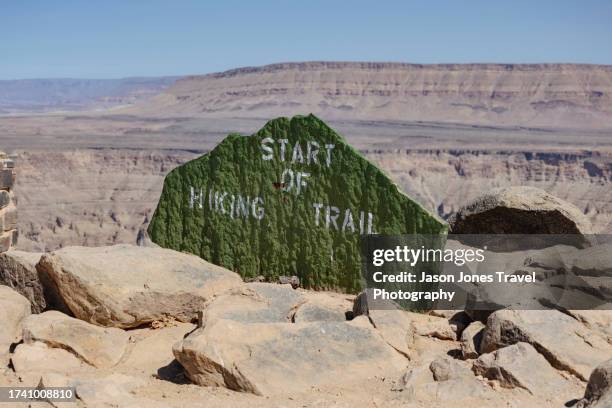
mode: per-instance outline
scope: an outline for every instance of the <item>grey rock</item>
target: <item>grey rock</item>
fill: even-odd
[[[15,180],[15,174],[13,170],[11,169],[0,169],[0,190],[11,190],[13,187]]]
[[[11,201],[10,193],[8,191],[4,190],[0,190],[0,209],[1,209],[7,206]]]
[[[25,297],[30,301],[33,313],[39,313],[46,309],[46,301],[44,295],[44,289],[38,277],[36,265],[42,254],[38,253],[32,253],[12,250],[0,254],[0,284],[9,286]]]
[[[368,298],[367,291],[363,291],[357,295],[354,301],[353,310],[353,316],[356,317],[362,315],[369,315]]]
[[[480,352],[480,347],[485,327],[486,327],[483,323],[479,321],[475,321],[470,324],[462,333],[461,338],[461,346],[462,354],[463,358],[468,359],[473,359],[477,358]]]
[[[605,408],[612,407],[612,358],[599,365],[590,375],[584,397],[578,404],[578,408]]]
[[[279,283],[282,284],[287,284],[291,285],[293,289],[300,287],[300,282],[299,277],[295,276],[279,276]]]

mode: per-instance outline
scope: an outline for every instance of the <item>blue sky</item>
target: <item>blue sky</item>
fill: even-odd
[[[288,61],[324,60],[373,61],[396,61],[422,63],[457,62],[502,62],[506,63],[561,62],[612,64],[612,1],[521,0],[511,1],[457,1],[314,0],[300,1],[234,0],[212,1],[35,1],[21,0],[4,2],[0,7],[0,79],[65,77],[110,78],[137,76],[200,74],[238,67]]]

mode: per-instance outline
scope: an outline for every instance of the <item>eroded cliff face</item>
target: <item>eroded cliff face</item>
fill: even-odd
[[[479,124],[581,128],[612,128],[611,100],[612,90],[612,66],[561,64],[448,64],[428,65],[384,63],[309,62],[305,63],[290,63],[238,69],[215,74],[183,78],[158,96],[149,101],[127,109],[127,113],[174,116],[259,117],[291,116],[297,112],[313,113],[325,119],[360,119],[449,122]]]
[[[585,213],[593,224],[595,232],[612,232],[612,155],[592,152],[489,151],[450,149],[452,150],[410,150],[402,149],[394,151],[370,151],[366,155],[390,174],[408,194],[413,196],[428,208],[433,209],[443,218],[447,218],[461,206],[483,193],[494,188],[521,185],[538,187],[575,205]]]
[[[165,175],[173,168],[200,155],[200,153],[183,151],[147,151],[110,149],[106,150],[81,150],[66,152],[33,151],[20,154],[18,158],[19,174],[16,190],[20,211],[19,226],[21,233],[18,248],[32,250],[49,250],[68,245],[104,245],[116,243],[135,243],[138,231],[144,228],[157,204]],[[373,149],[363,151],[367,157],[386,171],[403,190],[430,209],[445,218],[476,195],[495,187],[515,185],[530,185],[539,187],[576,205],[588,215],[598,232],[612,232],[612,155],[580,152],[496,151],[447,149],[443,150]]]
[[[159,197],[165,174],[179,164],[191,159],[194,155],[188,153],[110,149],[106,150],[84,150],[69,151],[39,151],[19,152],[17,159],[20,176],[14,190],[22,213],[19,220],[20,239],[19,248],[29,250],[46,251],[70,245],[96,246],[117,243],[135,243],[138,232],[149,219]]]

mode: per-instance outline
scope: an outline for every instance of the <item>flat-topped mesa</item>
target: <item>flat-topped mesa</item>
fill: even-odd
[[[444,122],[448,124],[577,129],[609,129],[612,125],[612,65],[562,64],[422,64],[321,61],[317,62],[285,63],[254,67],[245,67],[218,73],[181,78],[159,95],[121,110],[124,114],[149,115],[161,115],[169,117],[198,116],[220,118],[256,118],[292,115],[296,112],[311,112],[329,120],[356,121]]]
[[[14,198],[13,187],[15,180],[14,160],[4,152],[0,152],[0,252],[5,252],[16,245],[18,236],[17,225],[17,216],[16,203]]]
[[[244,277],[264,276],[275,282],[279,276],[298,276],[303,286],[318,289],[333,289],[354,292],[361,290],[361,274],[360,237],[367,234],[437,234],[445,232],[447,226],[404,194],[381,170],[367,160],[324,122],[312,115],[273,119],[252,136],[230,135],[208,154],[178,167],[167,175],[159,203],[148,230],[153,241],[161,246],[195,254],[209,261],[240,273]]]

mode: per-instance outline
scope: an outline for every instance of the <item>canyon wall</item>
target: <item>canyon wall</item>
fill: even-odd
[[[182,78],[160,95],[125,110],[126,113],[163,116],[263,117],[292,116],[297,113],[313,113],[327,120],[338,119],[424,121],[537,127],[596,128],[612,128],[612,66],[564,64],[439,64],[429,65],[393,63],[308,62],[277,64],[260,67],[241,68],[220,73]]]
[[[157,204],[165,174],[178,165],[196,157],[199,153],[184,151],[153,151],[109,149],[97,150],[88,149],[65,152],[21,152],[18,158],[19,176],[15,188],[19,197],[20,211],[19,228],[21,232],[19,248],[31,250],[49,250],[68,245],[105,245],[117,243],[135,243],[139,232],[145,228]],[[384,169],[401,188],[432,211],[446,218],[460,206],[477,195],[492,188],[514,185],[530,185],[539,187],[574,204],[589,216],[597,232],[612,232],[612,156],[577,151],[558,153],[530,151],[422,150],[398,149],[374,150],[362,150],[368,158]]]

